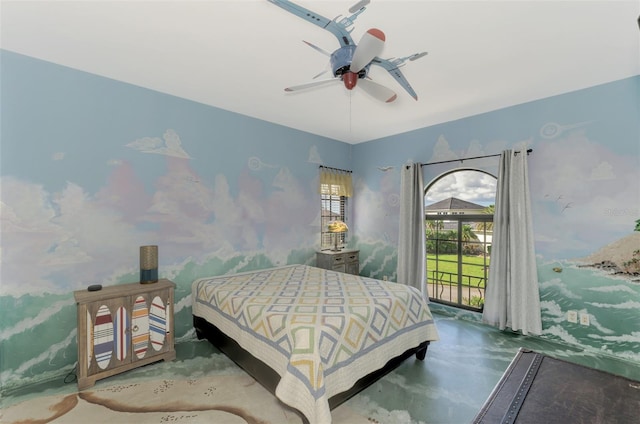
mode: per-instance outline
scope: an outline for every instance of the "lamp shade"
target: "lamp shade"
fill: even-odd
[[[327,225],[327,231],[333,235],[333,240],[334,244],[333,251],[339,251],[338,244],[339,238],[338,233],[344,233],[348,231],[347,225],[343,221],[337,220],[333,220],[335,221],[330,221]]]
[[[333,233],[340,233],[347,232],[348,230],[348,226],[343,221],[335,220],[334,221],[330,221],[328,224],[328,232]]]

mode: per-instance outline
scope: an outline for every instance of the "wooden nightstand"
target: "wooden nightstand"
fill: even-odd
[[[79,391],[91,386],[98,380],[112,376],[128,370],[162,360],[173,360],[176,356],[174,345],[174,323],[173,316],[175,283],[162,278],[157,283],[145,284],[135,283],[110,286],[98,291],[75,291],[74,296],[77,304],[78,324],[78,357],[77,380]]]
[[[359,250],[346,250],[338,251],[327,250],[323,251],[317,251],[316,264],[317,267],[341,272],[358,275],[359,273]]]

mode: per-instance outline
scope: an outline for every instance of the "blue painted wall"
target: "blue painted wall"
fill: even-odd
[[[494,153],[520,145],[534,148],[530,163],[545,336],[604,351],[640,362],[640,322],[636,311],[640,303],[640,284],[570,262],[633,233],[634,220],[640,218],[638,96],[640,77],[621,81],[353,146],[5,51],[0,51],[1,81],[0,173],[2,240],[0,280],[0,385],[5,389],[66,374],[76,361],[76,312],[72,292],[95,282],[107,285],[138,281],[138,247],[147,244],[160,245],[160,276],[176,281],[176,335],[178,340],[191,337],[190,283],[197,277],[295,263],[313,264],[319,241],[319,204],[316,192],[318,164],[354,170],[356,193],[352,200],[351,243],[361,249],[361,274],[394,277],[397,252],[400,166],[409,161],[425,162]],[[567,324],[562,317],[567,309],[586,309],[593,317],[594,325],[586,328]],[[427,182],[453,167],[440,165],[425,168]],[[495,173],[497,160],[463,163]],[[549,270],[559,263],[566,269],[561,275]]]
[[[176,281],[176,337],[191,337],[190,284],[196,277],[296,263],[315,264],[315,250],[319,245],[319,200],[317,194],[318,164],[349,169],[353,146],[233,113],[8,52],[1,51],[1,146],[2,250],[0,321],[0,383],[6,388],[68,373],[76,360],[76,312],[72,292],[94,283],[109,285],[139,280],[139,245],[159,244],[159,275]]]
[[[640,218],[640,77],[635,77],[426,128],[354,146],[352,167],[356,181],[355,215],[354,226],[361,251],[362,273],[378,277],[386,275],[395,280],[398,235],[400,172],[401,165],[410,162],[425,163],[500,153],[504,149],[533,148],[529,159],[530,187],[534,220],[534,231],[542,309],[544,337],[576,345],[586,350],[606,353],[640,363],[640,230],[637,222]],[[443,174],[461,168],[481,169],[497,176],[498,158],[485,159],[427,166],[423,168],[427,185]],[[639,274],[619,273],[587,266],[604,260],[610,261]],[[566,322],[566,314],[571,309],[590,315],[589,327]]]

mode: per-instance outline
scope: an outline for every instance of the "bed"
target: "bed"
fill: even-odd
[[[303,265],[292,265],[264,270],[198,279],[192,283],[192,293],[194,324],[199,339],[207,338],[286,404],[298,410],[310,424],[331,422],[330,410],[394,368],[402,361],[414,354],[423,360],[429,343],[439,338],[430,310],[418,290],[404,285]]]

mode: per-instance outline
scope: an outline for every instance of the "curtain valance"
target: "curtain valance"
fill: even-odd
[[[352,178],[351,171],[336,169],[337,168],[320,167],[319,190],[319,194],[327,195],[351,197],[353,193],[352,184]]]

